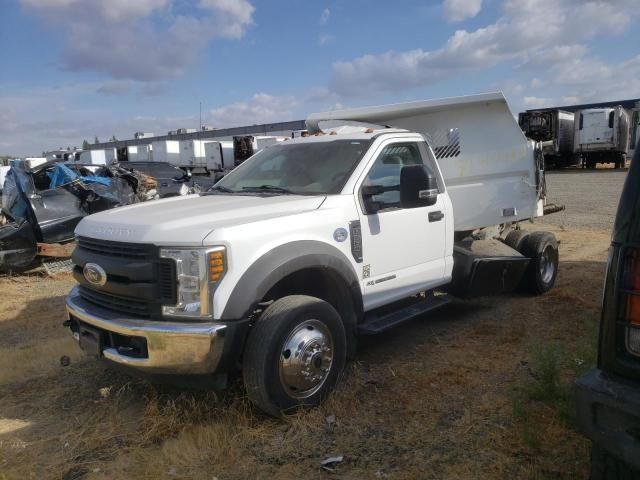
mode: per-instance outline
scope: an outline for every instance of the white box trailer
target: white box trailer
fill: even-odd
[[[128,161],[138,161],[138,155],[139,147],[136,145],[130,145],[126,147],[126,156]]]
[[[205,143],[204,147],[205,151],[205,164],[207,169],[211,172],[229,172],[234,166],[233,141],[211,141]]]
[[[117,149],[115,148],[107,148],[104,150],[105,154],[105,158],[106,164],[110,164],[118,162],[118,158]]]
[[[629,121],[629,115],[621,105],[610,108],[602,108],[581,110],[576,113],[574,145],[574,152],[582,157],[583,165],[589,168],[595,168],[596,163],[614,163],[616,168],[624,165],[629,148],[629,138],[630,134]]]
[[[145,144],[141,145],[137,145],[137,161],[151,161],[153,160],[152,155],[152,145],[148,144]]]
[[[83,164],[96,165],[106,165],[107,163],[105,150],[100,149],[98,150],[87,150],[82,152],[79,159],[79,163]]]
[[[207,167],[205,147],[207,143],[209,143],[213,140],[182,140],[180,143],[180,158],[178,166],[191,170],[202,171],[206,171]]]
[[[153,152],[153,161],[158,162],[164,162],[179,166],[180,160],[180,142],[176,140],[162,140],[160,141],[153,142],[151,147]]]
[[[502,93],[483,94],[383,106],[331,111],[310,115],[306,121],[310,134],[321,130],[331,132],[331,123],[345,125],[345,121],[353,121],[404,129],[423,134],[441,168],[454,209],[455,231],[468,231],[532,218],[543,215],[545,199],[543,158],[538,144],[526,138],[510,110]]]

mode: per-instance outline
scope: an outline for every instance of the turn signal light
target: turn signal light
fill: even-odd
[[[213,283],[219,280],[222,275],[225,271],[225,250],[217,250],[208,253],[209,273],[209,281]]]

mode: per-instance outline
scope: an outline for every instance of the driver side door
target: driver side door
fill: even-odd
[[[365,311],[445,283],[445,267],[447,224],[446,217],[451,214],[447,209],[443,182],[435,165],[428,156],[426,146],[417,141],[396,141],[392,140],[382,144],[374,160],[357,189],[359,201],[359,212],[362,236],[364,297]],[[438,180],[438,197],[433,205],[402,209],[400,202],[400,171],[406,165],[425,165]],[[361,187],[375,185],[384,186],[386,191],[371,198],[378,204],[379,211],[367,214]]]

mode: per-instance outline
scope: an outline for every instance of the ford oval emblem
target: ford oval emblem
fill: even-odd
[[[83,269],[83,274],[85,279],[91,284],[95,286],[104,286],[107,281],[107,275],[104,269],[100,266],[94,263],[87,263]]]
[[[335,241],[340,242],[344,242],[348,237],[348,233],[346,229],[344,228],[337,228],[334,232],[333,236]]]

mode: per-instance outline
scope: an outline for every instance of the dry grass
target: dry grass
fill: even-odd
[[[71,279],[29,279],[22,283],[0,278],[3,292],[13,288],[9,302],[0,307],[0,479],[39,478],[67,479],[158,478],[375,478],[411,479],[419,478],[483,479],[508,478],[587,478],[588,443],[571,428],[569,386],[575,375],[593,361],[593,349],[608,233],[559,231],[563,263],[557,289],[541,298],[520,295],[456,303],[439,312],[378,337],[362,339],[357,360],[348,367],[340,388],[321,408],[292,415],[282,422],[266,417],[249,405],[239,384],[222,393],[184,391],[152,386],[112,371],[97,361],[73,359],[71,366],[64,368],[57,363],[60,354],[75,355],[77,346],[68,343],[65,330],[57,327],[63,319],[61,294],[72,285]],[[344,455],[334,474],[322,470],[319,462],[332,455]]]

